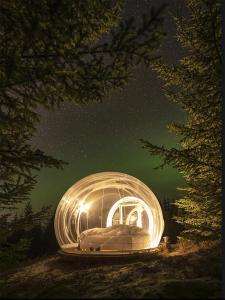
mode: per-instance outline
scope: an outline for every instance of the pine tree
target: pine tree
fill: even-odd
[[[54,231],[54,221],[55,212],[53,216],[51,206],[42,207],[40,211],[34,213],[32,207],[28,202],[24,210],[24,219],[21,223],[26,224],[26,230],[22,237],[27,238],[30,242],[29,248],[27,252],[27,256],[32,258],[43,255],[47,253],[51,253],[51,249],[46,250],[46,246],[50,245],[51,248],[52,241],[46,240],[46,238],[52,238],[53,235],[56,242]],[[51,235],[45,236],[49,229],[51,230]],[[57,247],[58,245],[56,241]]]
[[[46,251],[45,244],[45,235],[46,229],[49,223],[52,216],[50,205],[43,207],[35,213],[29,200],[25,205],[23,213],[19,217],[17,213],[16,213],[13,218],[10,218],[10,213],[1,217],[0,220],[0,267],[10,266],[14,264],[24,260],[26,258],[32,258],[43,255]],[[54,235],[54,229],[53,232]]]
[[[33,212],[33,209],[30,201],[28,201],[25,206],[24,211],[24,217],[27,218],[31,216],[32,216]]]
[[[157,146],[147,141],[141,140],[144,146],[151,154],[161,156],[163,160],[162,168],[167,163],[178,169],[185,179],[186,185],[178,190],[182,191],[182,197],[174,202],[178,208],[182,209],[183,213],[175,219],[184,226],[183,237],[199,240],[204,239],[216,239],[220,237],[221,221],[221,140],[222,136],[221,129],[221,87],[222,83],[221,46],[221,0],[202,0],[198,1],[186,0],[189,13],[188,17],[175,18],[177,29],[177,39],[186,51],[186,53],[177,66],[169,66],[162,63],[156,63],[155,68],[160,79],[164,81],[164,89],[167,97],[181,107],[186,114],[185,124],[171,124],[168,129],[177,136],[177,148],[169,148]]]
[[[175,216],[178,216],[178,210],[177,206],[174,205],[174,199],[171,199],[167,197],[163,199],[162,204],[163,215],[165,224],[164,232],[163,234],[164,236],[168,236],[169,240],[169,242],[173,244],[177,242],[177,237],[180,233],[182,230],[182,225],[177,223],[174,219]]]
[[[43,248],[44,254],[49,254],[47,255],[55,254],[59,247],[54,231],[54,227],[55,211],[54,211],[48,221],[47,225],[44,230],[43,241]]]
[[[20,219],[17,215],[14,219],[10,219],[10,213],[1,215],[0,220],[0,269],[2,270],[6,269],[11,266],[14,266],[25,259],[29,250],[30,246],[30,241],[24,236],[24,232],[23,227],[19,225],[20,223]]]
[[[113,89],[123,87],[132,76],[132,71],[134,67],[141,63],[148,65],[158,57],[157,50],[161,41],[162,33],[160,28],[162,7],[156,10],[152,9],[148,15],[144,16],[142,25],[137,26],[134,19],[127,20],[119,23],[121,10],[123,1],[76,0],[72,1],[50,0],[42,0],[38,1],[1,1],[0,6],[0,118],[0,209],[16,208],[17,204],[29,199],[29,194],[36,181],[36,172],[45,167],[54,167],[59,168],[63,167],[63,162],[46,155],[40,150],[30,146],[30,140],[35,133],[35,129],[40,118],[37,109],[42,106],[48,109],[57,108],[63,101],[70,101],[76,104],[83,104],[92,101],[101,101]]]

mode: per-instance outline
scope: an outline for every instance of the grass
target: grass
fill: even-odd
[[[60,256],[56,255],[29,262],[26,266],[10,270],[1,275],[0,286],[0,298],[9,299],[20,299],[24,298],[31,299],[76,299],[115,298],[122,299],[129,298],[138,299],[143,298],[182,299],[216,299],[220,297],[221,250],[219,244],[215,243],[205,243],[197,245],[177,245],[174,250],[166,251],[164,250],[157,254],[152,254],[137,261],[129,262],[116,262],[106,265],[100,263],[92,264],[92,261],[86,262],[76,259],[73,261],[64,261]]]

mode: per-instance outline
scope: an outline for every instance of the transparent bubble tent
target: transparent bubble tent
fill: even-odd
[[[115,172],[102,172],[96,174],[90,175],[77,182],[70,188],[66,192],[59,203],[56,211],[54,224],[56,237],[61,249],[64,250],[72,247],[76,249],[87,251],[94,250],[100,251],[109,250],[114,251],[147,249],[157,247],[161,239],[164,228],[164,223],[162,211],[159,203],[156,197],[153,193],[143,182],[132,176],[123,173]]]

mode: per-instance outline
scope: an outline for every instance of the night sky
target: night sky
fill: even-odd
[[[49,112],[43,109],[40,110],[41,120],[32,144],[56,158],[61,159],[69,163],[63,170],[49,169],[42,170],[38,176],[38,182],[31,195],[33,207],[38,210],[41,206],[52,204],[54,208],[68,188],[78,180],[90,174],[105,171],[116,171],[123,172],[136,177],[141,180],[151,188],[160,201],[166,197],[177,197],[176,187],[183,185],[183,180],[176,170],[170,167],[158,170],[153,169],[160,163],[160,159],[152,156],[144,149],[138,139],[142,138],[156,144],[170,146],[176,146],[174,135],[167,132],[166,125],[173,121],[181,123],[185,116],[179,108],[170,102],[163,94],[161,90],[161,83],[152,71],[141,66],[135,71],[136,79],[131,81],[122,91],[115,91],[102,103],[93,103],[83,106],[78,106],[66,103],[61,106],[60,110]],[[176,0],[170,0],[166,15],[165,28],[167,34],[161,52],[164,61],[168,63],[176,63],[182,52],[174,37],[175,33],[175,27],[168,12],[171,12],[176,15],[181,15],[185,13],[184,1]],[[157,6],[166,2],[159,0],[127,0],[123,14],[125,18],[134,15],[137,19],[153,5]]]

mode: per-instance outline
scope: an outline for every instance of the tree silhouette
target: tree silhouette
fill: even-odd
[[[189,17],[175,18],[177,26],[177,39],[186,50],[186,55],[179,62],[178,66],[170,66],[156,63],[155,68],[160,78],[164,80],[164,89],[167,97],[181,107],[186,113],[187,117],[184,124],[172,124],[168,127],[178,138],[178,147],[170,149],[154,145],[147,141],[141,140],[146,148],[151,154],[160,155],[163,159],[163,165],[169,164],[177,168],[186,180],[186,186],[178,189],[183,192],[182,198],[175,201],[176,206],[184,211],[182,215],[176,217],[178,222],[184,225],[183,236],[194,239],[216,239],[220,237],[221,231],[221,145],[222,131],[221,108],[222,78],[221,55],[221,1],[202,0],[198,1],[187,0],[187,4],[189,11]]]
[[[0,208],[15,208],[18,203],[29,199],[29,194],[36,181],[36,172],[44,167],[54,167],[59,168],[63,167],[63,162],[46,155],[39,149],[30,146],[30,140],[35,133],[35,129],[40,118],[37,108],[42,106],[48,109],[57,108],[61,103],[68,101],[78,104],[83,104],[93,101],[101,101],[111,90],[122,87],[133,77],[132,72],[133,68],[141,63],[149,65],[158,57],[157,51],[163,34],[159,26],[162,21],[161,13],[164,7],[153,9],[144,17],[141,25],[137,26],[133,18],[126,21],[119,22],[122,5],[123,1],[111,1],[87,0],[79,1],[42,0],[38,1],[1,1],[0,6],[0,113],[1,120],[0,133],[0,179]]]

